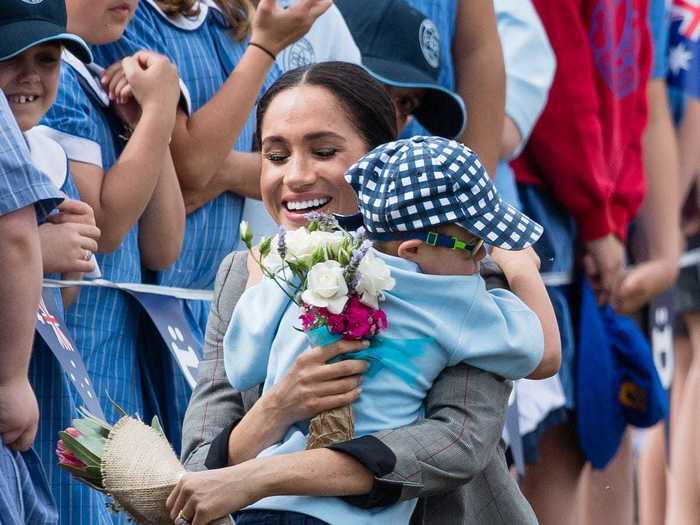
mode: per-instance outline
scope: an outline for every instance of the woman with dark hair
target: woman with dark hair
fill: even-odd
[[[264,448],[280,440],[290,425],[357,399],[365,362],[350,360],[326,365],[332,357],[357,350],[361,343],[345,341],[304,352],[283,380],[260,397],[258,388],[243,392],[234,391],[226,379],[223,361],[223,339],[235,305],[244,289],[261,279],[254,263],[247,265],[247,255],[241,251],[226,258],[219,270],[207,331],[204,360],[200,364],[199,379],[184,422],[183,460],[190,470],[212,470],[185,475],[167,501],[176,523],[201,525],[272,495],[342,496],[350,505],[373,509],[420,497],[412,523],[536,523],[533,513],[509,475],[499,442],[511,383],[465,364],[446,369],[435,382],[425,403],[426,419],[407,427],[355,439],[326,448],[267,458],[256,457]],[[371,149],[396,137],[396,119],[390,97],[361,67],[331,61],[292,71],[279,78],[258,105],[258,130],[262,148],[261,192],[268,211],[278,224],[290,230],[305,224],[304,214],[312,210],[350,214],[356,211],[356,194],[343,178],[346,169]],[[241,511],[236,516],[237,523],[322,523],[317,519],[295,513],[291,511]]]

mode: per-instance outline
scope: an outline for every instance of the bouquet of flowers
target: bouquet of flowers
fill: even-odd
[[[300,309],[301,326],[314,346],[322,346],[341,339],[358,340],[371,338],[387,327],[387,316],[379,306],[384,291],[391,290],[395,284],[388,267],[370,251],[371,243],[365,236],[363,230],[351,233],[344,230],[333,215],[313,212],[307,215],[307,226],[288,232],[282,229],[276,237],[263,238],[255,251],[252,244],[253,233],[245,222],[241,222],[241,238],[266,277],[274,280]],[[351,405],[320,413],[311,421],[307,448],[317,448],[352,438],[354,431],[354,422]]]
[[[123,417],[113,426],[93,415],[85,409],[80,409],[82,417],[72,421],[73,426],[60,433],[56,451],[60,466],[67,470],[74,478],[98,491],[109,495],[113,500],[111,507],[114,512],[125,512],[138,523],[145,525],[173,525],[164,503],[185,470],[163,433],[156,417],[149,426],[123,412]],[[231,519],[216,521],[217,525],[231,524]]]

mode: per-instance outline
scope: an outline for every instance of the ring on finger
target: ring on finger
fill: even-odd
[[[190,525],[191,521],[183,515],[183,511],[180,511],[175,521],[175,525]]]
[[[86,261],[90,261],[92,256],[92,252],[88,250],[84,256],[83,259]]]

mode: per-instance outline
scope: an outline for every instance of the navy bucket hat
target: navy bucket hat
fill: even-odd
[[[347,171],[345,177],[357,193],[364,226],[370,237],[376,240],[385,240],[415,238],[414,232],[423,232],[444,224],[457,224],[490,245],[509,250],[519,250],[529,247],[539,239],[543,231],[541,226],[501,199],[476,154],[461,143],[443,138],[417,136],[379,146],[363,157]]]
[[[628,424],[642,428],[650,427],[666,417],[669,409],[668,396],[661,383],[653,358],[651,348],[636,322],[629,318],[618,314],[609,306],[599,307],[592,289],[586,278],[582,278],[576,370],[576,412],[579,441],[585,456],[597,470],[604,468],[616,454]]]
[[[86,43],[78,36],[68,33],[66,29],[67,21],[66,5],[64,0],[1,0],[0,9],[0,61],[8,60],[37,45],[52,42],[56,42],[66,47],[69,51],[83,62],[90,63],[92,59],[90,50]]]
[[[425,94],[420,104],[413,113],[416,118],[430,133],[448,138],[458,137],[466,126],[467,114],[462,97],[442,86],[438,79],[440,71],[440,35],[434,22],[402,0],[336,0],[336,4],[341,12],[361,52],[363,65],[381,83],[396,87],[426,89]]]

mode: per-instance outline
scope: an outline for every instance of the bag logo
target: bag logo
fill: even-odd
[[[440,42],[439,33],[436,27],[432,21],[426,18],[421,24],[419,31],[419,43],[424,56],[429,65],[435,68],[439,68],[440,54]]]

